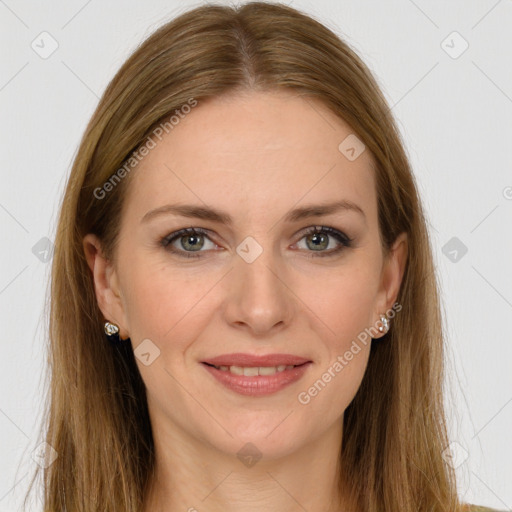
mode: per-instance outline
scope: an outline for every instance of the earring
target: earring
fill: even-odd
[[[383,333],[387,333],[389,329],[389,322],[388,318],[384,315],[380,315],[380,320],[382,324],[382,325],[378,327],[379,332]]]
[[[104,325],[104,330],[109,340],[119,340],[119,327],[117,324],[106,321]]]

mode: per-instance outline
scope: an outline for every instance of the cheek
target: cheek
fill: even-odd
[[[195,323],[191,319],[204,309],[203,298],[218,279],[199,271],[196,275],[192,275],[186,270],[181,271],[155,259],[155,261],[140,257],[133,257],[125,267],[124,286],[126,302],[125,306],[132,340],[137,343],[145,338],[154,339],[159,346],[171,337],[177,341],[181,339],[179,332],[185,325],[189,327]]]
[[[371,345],[371,336],[366,331],[373,323],[373,306],[378,286],[373,268],[370,264],[350,265],[350,271],[331,273],[325,290],[311,298],[311,308],[328,328],[324,344],[326,353],[320,365],[316,369],[314,377],[308,385],[312,386],[304,390],[304,400],[298,402],[305,404],[309,400],[316,403],[313,407],[330,410],[329,414],[336,416],[348,406],[358,390],[366,369]]]
[[[372,324],[374,313],[373,309],[378,287],[375,273],[370,265],[354,265],[341,272],[332,272],[329,276],[326,286],[312,298],[311,308],[327,326],[332,336],[331,348],[338,353],[344,352],[350,344],[352,340]]]

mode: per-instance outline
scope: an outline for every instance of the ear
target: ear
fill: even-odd
[[[395,303],[399,292],[407,261],[408,247],[407,233],[403,232],[398,236],[386,257],[384,261],[376,303],[375,317],[379,319],[381,315],[386,313]]]
[[[93,278],[96,297],[100,309],[105,319],[118,325],[120,338],[124,339],[129,337],[127,320],[120,290],[118,276],[114,266],[103,254],[100,241],[96,235],[92,234],[87,234],[83,239],[83,247],[88,265],[91,270]]]

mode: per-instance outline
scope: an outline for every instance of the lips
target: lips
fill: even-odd
[[[240,353],[235,354],[227,354],[215,357],[202,362],[203,366],[211,376],[225,387],[239,394],[253,397],[269,395],[280,391],[301,379],[313,362],[305,358],[288,354],[270,354],[258,356]]]
[[[302,357],[288,354],[274,354],[260,355],[260,356],[242,353],[234,353],[230,354],[226,354],[207,359],[203,363],[219,367],[221,366],[256,367],[266,367],[289,366],[298,366],[310,362],[310,360]]]

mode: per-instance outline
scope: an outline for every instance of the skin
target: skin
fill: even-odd
[[[201,102],[140,162],[131,176],[121,223],[118,251],[114,263],[103,258],[100,241],[91,233],[84,238],[84,249],[93,275],[98,303],[105,318],[119,325],[122,338],[130,337],[134,349],[147,338],[161,351],[149,366],[135,358],[146,387],[156,453],[156,474],[145,510],[185,511],[338,510],[349,503],[337,487],[343,415],[358,390],[367,365],[370,342],[305,406],[298,401],[298,393],[305,391],[341,356],[364,329],[378,324],[379,317],[396,302],[407,256],[407,239],[401,234],[387,257],[383,253],[379,233],[373,163],[369,150],[350,162],[337,147],[353,131],[318,101],[287,92],[253,92]],[[314,362],[301,380],[272,395],[254,398],[237,394],[218,383],[200,363],[207,358],[234,351],[253,354],[286,353],[302,356]],[[172,253],[160,244],[160,239],[187,226],[207,229],[201,258],[188,258]],[[148,210],[175,203],[214,207],[232,215],[233,226],[213,221],[165,214],[141,223]],[[342,200],[354,201],[365,213],[347,210],[285,223],[286,212],[300,206]],[[341,245],[332,235],[325,235],[319,252],[303,230],[313,225],[332,227],[354,239],[353,244],[330,256],[317,256]],[[250,264],[235,251],[248,235],[254,238],[264,251]],[[249,468],[235,456],[248,441],[255,445],[263,457]],[[172,242],[177,250],[192,252],[186,238]]]

